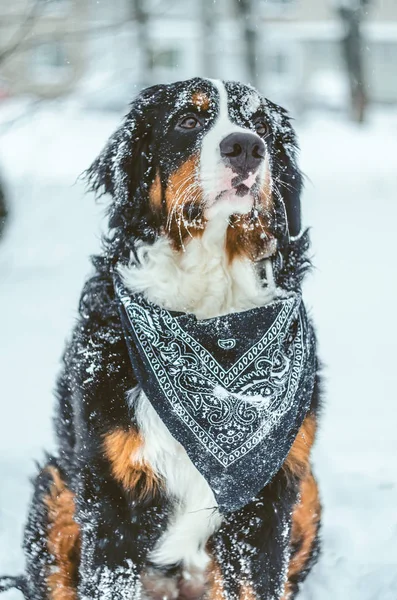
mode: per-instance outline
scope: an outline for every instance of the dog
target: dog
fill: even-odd
[[[309,409],[281,467],[251,502],[228,514],[220,513],[212,489],[153,408],[131,365],[114,288],[114,273],[120,277],[126,289],[167,310],[192,314],[198,321],[245,311],[271,303],[277,294],[297,291],[310,265],[308,231],[301,231],[300,204],[302,177],[297,163],[298,143],[286,111],[260,95],[254,88],[237,83],[196,78],[167,85],[157,85],[143,91],[131,105],[131,111],[86,174],[91,190],[110,195],[109,232],[103,243],[103,253],[93,258],[94,272],[82,291],[77,322],[63,358],[63,368],[57,384],[56,436],[58,443],[57,457],[50,455],[36,477],[25,535],[26,575],[5,581],[3,588],[15,585],[31,600],[117,599],[186,600],[285,600],[294,598],[318,555],[321,506],[310,460],[320,406],[320,374],[317,360],[314,387],[310,390]]]

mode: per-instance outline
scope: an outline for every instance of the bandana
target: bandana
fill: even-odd
[[[310,405],[315,373],[315,338],[300,295],[293,293],[258,308],[215,318],[199,320],[192,314],[172,312],[146,301],[141,294],[131,294],[116,277],[115,287],[125,337],[134,371],[143,390],[154,408],[172,435],[184,448],[195,466],[211,487],[221,512],[235,511],[250,502],[278,471],[286,458]]]

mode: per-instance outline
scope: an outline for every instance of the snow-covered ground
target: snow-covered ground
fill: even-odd
[[[303,200],[306,224],[311,224],[315,269],[304,290],[317,324],[321,352],[325,367],[326,399],[321,429],[315,452],[315,463],[324,505],[322,558],[308,579],[301,600],[397,600],[397,446],[396,407],[397,371],[395,300],[396,282],[394,229],[397,221],[397,116],[390,113],[373,113],[366,126],[359,128],[334,115],[315,115],[299,128],[302,150],[302,166],[308,178]],[[51,428],[52,392],[63,346],[75,318],[78,296],[84,279],[90,269],[88,255],[98,249],[103,207],[84,194],[84,185],[75,179],[88,166],[120,119],[118,115],[84,113],[68,105],[54,103],[36,107],[28,118],[17,120],[11,128],[0,125],[0,173],[7,186],[12,218],[0,247],[0,573],[17,574],[24,567],[20,543],[30,491],[28,476],[34,472],[34,465],[53,444]],[[5,600],[17,600],[21,594],[11,591],[4,596]]]

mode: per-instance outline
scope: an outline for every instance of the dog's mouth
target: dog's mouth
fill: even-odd
[[[234,174],[234,175],[231,180],[231,187],[236,187],[240,185],[241,184],[245,184],[248,189],[249,189],[253,186],[257,179],[257,173],[255,172],[249,172],[246,174]]]
[[[223,198],[227,198],[231,200],[246,197],[244,196],[252,195],[252,189],[245,185],[246,184],[241,183],[228,189],[223,190],[215,197],[215,203]]]
[[[233,214],[249,214],[256,203],[256,197],[252,190],[247,185],[240,183],[238,185],[225,189],[218,193],[214,201],[210,206],[206,208],[205,213],[206,218],[211,218],[216,214],[222,215],[228,219]]]
[[[259,193],[259,186],[258,182],[255,178],[249,177],[236,176],[231,180],[231,185],[221,191],[215,198],[215,202],[224,199],[231,202],[231,204],[235,203],[242,199],[249,201],[255,201]]]
[[[249,194],[251,189],[246,185],[243,183],[241,183],[234,187],[235,191],[237,197],[243,197]]]
[[[256,172],[243,175],[239,174],[234,175],[231,180],[229,189],[224,190],[223,194],[227,194],[231,198],[243,198],[247,196],[251,196],[254,198],[258,195],[259,189],[258,176]]]
[[[245,215],[249,215],[255,207],[260,207],[263,200],[263,195],[262,190],[264,175],[262,171],[257,170],[238,173],[229,168],[222,171],[217,182],[215,177],[211,182],[212,191],[204,192],[204,199],[201,204],[203,211],[203,215],[207,220],[212,218],[216,215],[220,215],[227,218],[234,214]],[[207,182],[204,178],[204,184],[208,186],[208,177]]]

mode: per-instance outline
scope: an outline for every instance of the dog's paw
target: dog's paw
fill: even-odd
[[[179,582],[179,600],[200,600],[204,595],[207,585],[207,579],[206,572],[198,569],[190,569],[188,570],[183,570],[181,578]]]
[[[201,600],[206,592],[207,582],[206,572],[200,569],[193,568],[180,570],[176,572],[175,568],[163,569],[152,567],[144,572],[141,576],[141,582],[143,590],[143,600]]]
[[[172,575],[161,569],[157,569],[153,567],[146,570],[141,576],[141,582],[143,590],[143,600],[177,600],[179,597],[179,589],[178,585],[180,577],[173,574]]]

